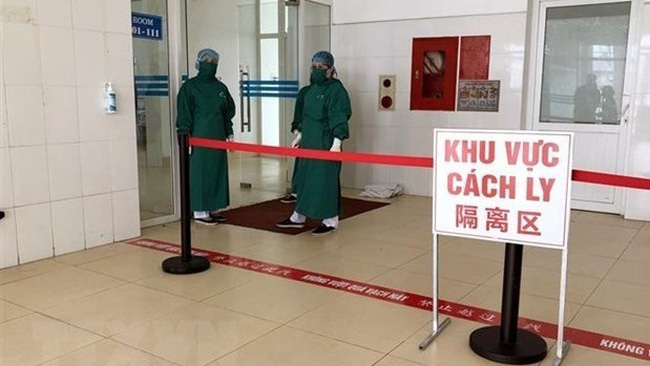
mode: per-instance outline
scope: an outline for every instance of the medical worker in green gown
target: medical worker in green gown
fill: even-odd
[[[216,78],[216,73],[220,55],[212,49],[204,49],[198,53],[195,66],[198,71],[198,75],[186,81],[182,86],[178,95],[177,120],[177,130],[179,134],[188,134],[194,137],[233,141],[233,126],[232,119],[235,114],[235,104],[226,86]],[[229,189],[227,151],[198,147],[192,147],[190,158],[190,172],[191,208],[196,222],[212,225],[225,221],[225,217],[219,214],[218,210],[227,207],[229,203]]]
[[[349,137],[348,121],[351,115],[351,108],[349,96],[342,83],[337,79],[333,56],[328,51],[319,51],[312,57],[310,85],[301,89],[296,104],[292,130],[296,136],[291,147],[341,152],[341,142]],[[341,209],[340,172],[342,163],[338,162],[299,158],[297,161],[293,177],[294,181],[293,187],[297,196],[295,210],[290,217],[275,225],[285,228],[302,228],[307,218],[322,220],[322,224],[311,233],[318,235],[326,234],[335,230],[338,226]]]

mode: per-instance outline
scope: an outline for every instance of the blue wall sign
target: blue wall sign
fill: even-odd
[[[132,36],[135,38],[139,38],[157,40],[163,40],[163,17],[155,15],[132,12]]]

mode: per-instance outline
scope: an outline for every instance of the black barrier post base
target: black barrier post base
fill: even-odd
[[[181,256],[169,258],[163,261],[162,266],[163,271],[172,274],[189,274],[198,273],[206,270],[210,267],[210,263],[207,258],[198,256],[193,256],[191,248],[191,220],[189,179],[189,135],[185,134],[178,134],[179,143],[180,177],[181,207]]]
[[[517,328],[519,312],[520,289],[523,251],[523,245],[506,243],[504,274],[502,294],[501,325],[481,328],[471,333],[469,343],[472,350],[477,354],[491,361],[508,364],[528,364],[538,362],[544,359],[547,353],[547,345],[543,338],[531,332]]]
[[[514,364],[518,365],[535,363],[539,362],[545,358],[547,353],[547,347],[546,343],[542,338],[535,334],[525,330],[517,329],[517,342],[514,344],[503,344],[500,339],[501,326],[492,326],[478,329],[471,333],[470,338],[470,348],[477,354],[489,360],[506,364]]]
[[[181,256],[169,258],[163,261],[162,266],[163,270],[168,273],[175,274],[190,274],[202,272],[206,270],[210,267],[210,263],[208,259],[204,257],[196,256],[191,256],[190,261],[183,261]]]

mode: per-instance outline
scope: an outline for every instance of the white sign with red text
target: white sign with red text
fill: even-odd
[[[570,190],[573,142],[573,134],[568,132],[502,131],[435,129],[434,134],[434,174],[433,233],[552,248],[564,249],[567,245],[570,213]]]

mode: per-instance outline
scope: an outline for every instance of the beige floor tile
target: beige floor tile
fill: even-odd
[[[385,225],[369,224],[365,233],[359,230],[358,233],[362,235],[356,235],[360,238],[394,243],[395,245],[419,248],[431,251],[432,245],[431,221],[426,218],[420,218],[410,222],[396,224],[386,223]]]
[[[100,341],[100,337],[61,322],[36,314],[32,314],[4,323],[0,326],[0,364],[4,366],[14,365],[19,366],[35,365],[61,356],[85,346]]]
[[[557,300],[526,294],[520,294],[520,304],[519,315],[530,320],[537,320],[557,324],[559,304]],[[502,293],[500,288],[482,286],[460,300],[460,303],[494,311],[500,312],[502,303]],[[567,323],[575,317],[581,307],[579,304],[567,303],[565,309],[565,319]]]
[[[107,337],[111,336],[148,321],[172,312],[176,309],[191,304],[191,301],[172,295],[133,284],[126,285],[115,288],[52,308],[45,310],[44,313],[57,319],[95,333]]]
[[[329,254],[325,254],[296,264],[293,267],[305,270],[334,276],[351,280],[362,281],[366,281],[380,274],[391,270],[391,267],[384,266],[366,263]]]
[[[572,345],[562,365],[581,366],[647,366],[649,362],[638,359],[614,353],[598,350],[577,345]],[[540,364],[544,366],[549,366],[553,365],[553,357],[550,356],[555,354],[555,348],[549,350],[549,356]]]
[[[650,223],[646,223],[643,228],[638,231],[636,236],[633,238],[632,242],[635,243],[644,243],[650,245]]]
[[[594,292],[586,303],[586,305],[643,316],[650,317],[650,286],[643,286],[618,282],[605,280]]]
[[[647,264],[650,264],[650,239],[647,241],[642,241],[635,239],[626,250],[622,256],[621,259],[640,262]]]
[[[138,249],[134,246],[123,243],[116,243],[97,247],[56,257],[54,259],[59,262],[70,265],[79,265],[93,261],[126,253]]]
[[[426,274],[416,273],[404,270],[396,269],[372,279],[367,282],[377,285],[425,296],[432,296],[432,275]],[[445,279],[439,279],[439,296],[448,301],[457,301],[469,293],[477,287],[476,285]]]
[[[441,255],[457,255],[482,258],[483,259],[488,259],[502,263],[504,258],[505,248],[504,244],[500,243],[481,240],[462,238],[456,238],[452,241],[448,242],[443,242],[440,246],[440,251]]]
[[[426,274],[432,275],[433,271],[433,266],[432,251],[431,253],[427,253],[399,267],[401,269],[417,273]]]
[[[345,294],[293,321],[289,325],[297,328],[381,352],[387,352],[399,344],[403,339],[419,329],[431,316],[428,312],[404,306],[353,295]]]
[[[650,318],[627,314],[614,311],[596,308],[588,306],[584,306],[573,320],[568,324],[572,327],[613,336],[623,338],[629,339],[641,342],[650,343]]]
[[[607,279],[615,281],[646,286],[650,286],[650,266],[641,262],[623,260],[619,260],[613,267],[607,276]]]
[[[204,304],[194,304],[177,310],[173,313],[162,317],[143,325],[127,331],[114,337],[117,341],[173,362],[187,366],[203,365],[225,355],[246,344],[268,333],[278,326],[273,323]]]
[[[28,309],[22,307],[11,303],[4,300],[0,300],[0,323],[4,323],[4,322],[18,318],[32,313],[32,311]]]
[[[448,326],[444,329],[443,334],[448,334],[446,333],[453,334],[459,336],[465,336],[468,340],[472,331],[487,326],[486,324],[481,323],[468,320],[460,318],[453,317],[449,317],[440,313],[439,322],[443,322],[445,319],[450,318],[450,322]],[[423,336],[418,342],[418,344],[426,338],[425,334],[428,335],[432,333],[432,320],[422,328],[417,332],[422,334]]]
[[[242,227],[228,224],[213,226],[194,224],[192,229],[193,235],[193,245],[205,249],[219,252],[230,253],[234,250],[243,249],[253,246],[266,243],[280,243],[287,240],[287,235]],[[178,236],[180,239],[180,232]]]
[[[42,310],[77,299],[85,297],[122,284],[120,280],[74,267],[68,267],[64,269],[32,277],[19,281],[0,286],[0,297],[16,304],[35,310]]]
[[[387,356],[375,365],[380,366],[418,366],[423,364],[416,363],[403,359],[391,356]]]
[[[569,241],[572,252],[580,252],[602,256],[617,258],[623,253],[639,230],[638,228],[619,227],[604,225],[596,225],[588,223],[577,222],[572,224],[569,237]]]
[[[231,290],[225,292],[204,301],[206,303],[239,312],[280,323],[285,323],[300,316],[313,309],[339,296],[341,292],[334,290],[302,283],[287,279],[270,277],[265,277]]]
[[[540,268],[524,267],[522,271],[521,293],[529,294],[552,299],[558,299],[560,286],[560,273]],[[568,274],[567,295],[567,301],[577,304],[583,304],[601,281],[598,278],[571,273]],[[502,287],[503,277],[500,275],[492,278],[485,284],[486,286],[500,288]]]
[[[354,366],[373,365],[381,358],[382,354],[324,337],[288,327],[283,327],[253,342],[217,361],[209,364],[208,366],[233,366],[248,365],[283,366],[302,366],[306,365],[315,366],[345,365]]]
[[[408,262],[428,252],[424,249],[402,246],[398,246],[389,242],[359,240],[355,243],[330,252],[333,255],[368,263],[391,267],[395,268]]]
[[[478,258],[474,257],[462,256],[451,254],[441,254],[439,259],[440,267],[439,273],[440,277],[453,280],[475,284],[481,284],[497,274],[504,268],[501,262]]]
[[[223,292],[242,285],[254,280],[263,275],[257,274],[253,272],[218,264],[212,263],[210,268],[206,271],[188,276],[182,276],[165,273],[161,271],[160,274],[139,280],[137,283],[144,286],[199,301],[216,295]]]
[[[103,340],[66,355],[44,364],[42,366],[84,366],[88,365],[121,366],[174,366],[175,364],[153,356],[110,340]]]
[[[4,284],[20,280],[31,277],[37,276],[37,275],[62,269],[67,268],[68,266],[57,262],[52,259],[47,259],[43,260],[20,265],[5,269],[0,270],[0,284]]]
[[[162,262],[166,259],[175,256],[174,254],[162,252],[156,250],[145,248],[140,249],[123,254],[98,260],[84,264],[78,267],[117,278],[127,281],[135,281],[162,273]]]
[[[501,262],[491,260],[440,252],[440,256],[439,261],[440,265],[439,276],[443,278],[473,284],[481,284],[488,280],[502,270],[503,266]],[[400,267],[400,269],[421,273],[432,274],[433,262],[432,253],[428,253]]]
[[[282,243],[264,243],[255,245],[245,248],[232,250],[229,254],[236,256],[283,265],[291,265],[314,257],[324,252],[316,246],[310,246],[309,243],[304,243],[300,249],[293,246],[289,246]]]
[[[615,258],[599,256],[580,252],[572,252],[570,247],[569,252],[568,272],[578,274],[595,277],[603,278],[612,267],[616,260]],[[526,267],[535,267],[544,268],[556,272],[560,271],[561,265],[562,251],[537,248],[531,248],[524,253],[523,263]]]
[[[431,345],[423,351],[419,350],[418,346],[426,337],[430,332],[430,328],[423,328],[405,341],[398,347],[390,353],[390,355],[415,362],[424,365],[461,365],[466,366],[483,365],[487,366],[496,364],[472,353],[468,343],[469,334],[463,335],[445,331],[437,337]]]
[[[578,215],[573,215],[572,213],[572,217],[576,222],[593,224],[594,226],[605,225],[618,227],[635,228],[642,228],[645,222],[636,220],[630,220],[624,219],[621,215],[600,213],[583,211]]]

